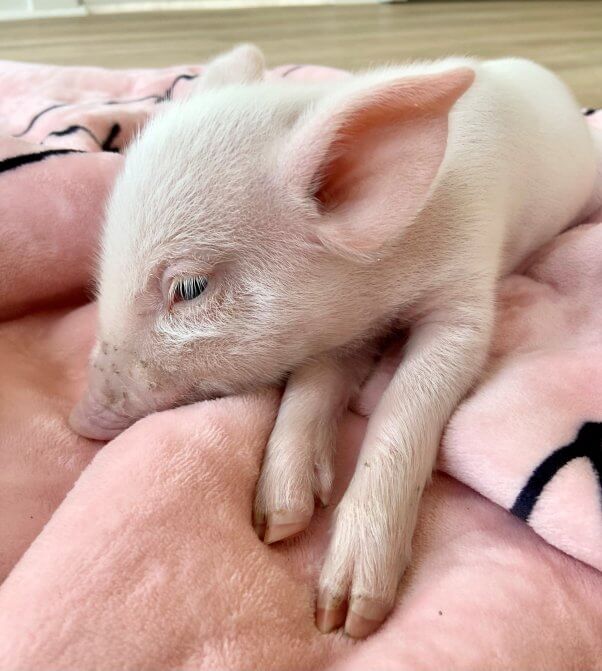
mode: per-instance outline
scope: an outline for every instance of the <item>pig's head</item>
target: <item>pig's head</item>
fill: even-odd
[[[446,150],[448,109],[472,81],[473,72],[465,68],[444,73],[401,78],[392,71],[336,83],[332,92],[323,86],[264,82],[263,58],[254,47],[241,47],[211,63],[195,93],[184,102],[173,104],[150,122],[129,150],[110,200],[103,234],[99,280],[99,328],[90,363],[88,391],[72,413],[71,424],[82,436],[109,440],[138,418],[157,410],[277,382],[310,356],[362,339],[394,305],[395,250],[430,194]]]

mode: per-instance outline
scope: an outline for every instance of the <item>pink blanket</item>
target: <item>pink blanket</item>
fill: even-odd
[[[417,531],[413,564],[402,582],[397,608],[381,630],[365,642],[353,643],[338,633],[322,636],[313,625],[314,588],[325,546],[331,509],[320,510],[306,534],[269,548],[257,540],[251,525],[251,503],[262,451],[277,409],[277,392],[196,404],[145,418],[106,446],[76,437],[65,420],[84,383],[84,367],[94,332],[94,306],[85,304],[104,201],[131,135],[164,101],[182,95],[200,67],[118,72],[88,69],[0,63],[0,565],[0,668],[8,670],[221,669],[602,669],[602,352],[602,216],[557,238],[518,273],[501,283],[497,331],[486,378],[453,416],[444,439],[440,468],[426,494]],[[341,495],[367,420],[349,411],[340,438],[337,497]],[[275,69],[270,76],[303,80],[346,75],[326,68],[290,67]],[[367,386],[363,403],[366,408],[387,374],[386,361]]]

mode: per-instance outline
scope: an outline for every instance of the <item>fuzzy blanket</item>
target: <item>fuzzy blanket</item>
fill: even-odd
[[[416,535],[413,563],[402,582],[397,608],[381,630],[365,642],[353,643],[340,634],[320,635],[313,625],[313,598],[332,509],[319,510],[307,533],[277,546],[263,546],[251,526],[251,503],[263,449],[279,404],[277,391],[196,404],[147,417],[105,446],[73,435],[65,419],[84,386],[85,364],[94,334],[95,308],[87,300],[104,199],[123,158],[119,154],[138,127],[164,103],[183,94],[202,67],[120,72],[88,68],[64,68],[3,62],[0,66],[0,581],[0,668],[9,671],[159,669],[341,669],[602,669],[602,333],[602,215],[560,236],[500,285],[496,335],[485,379],[453,416],[444,439],[439,472],[426,492]],[[340,436],[335,501],[342,496],[367,420],[349,411]],[[290,66],[273,70],[270,76],[302,80],[346,75],[326,68]],[[364,407],[369,407],[392,363],[386,359],[365,388]],[[589,121],[602,127],[601,115],[591,114]]]

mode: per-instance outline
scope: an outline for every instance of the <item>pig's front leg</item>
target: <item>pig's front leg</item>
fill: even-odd
[[[345,624],[346,634],[362,639],[377,629],[393,606],[400,578],[409,561],[419,501],[433,468],[443,427],[460,399],[467,391],[482,367],[490,335],[491,309],[489,300],[432,315],[414,330],[406,346],[404,358],[371,417],[352,481],[336,512],[335,526],[321,575],[316,617],[318,628],[325,633]]]
[[[339,421],[350,400],[369,371],[373,358],[366,352],[355,356],[327,354],[311,360],[292,373],[288,381],[275,425],[267,445],[256,493],[254,509],[254,526],[266,543],[272,543],[300,532],[308,526],[314,510],[314,499],[316,495],[325,505],[329,497],[333,479],[333,454]]]

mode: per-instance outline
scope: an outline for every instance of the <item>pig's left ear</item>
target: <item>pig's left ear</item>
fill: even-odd
[[[383,249],[400,237],[405,227],[412,223],[430,196],[446,151],[448,134],[448,117],[451,107],[473,82],[475,74],[470,68],[462,67],[440,73],[392,78],[385,81],[359,82],[326,100],[297,123],[287,144],[281,166],[281,172],[289,188],[308,203],[317,205],[318,216],[313,216],[312,239],[332,250],[355,258],[369,260],[383,253]]]
[[[251,44],[243,44],[217,57],[207,65],[206,69],[198,79],[194,91],[199,92],[208,89],[229,85],[250,83],[262,80],[265,72],[265,59],[259,48]]]

